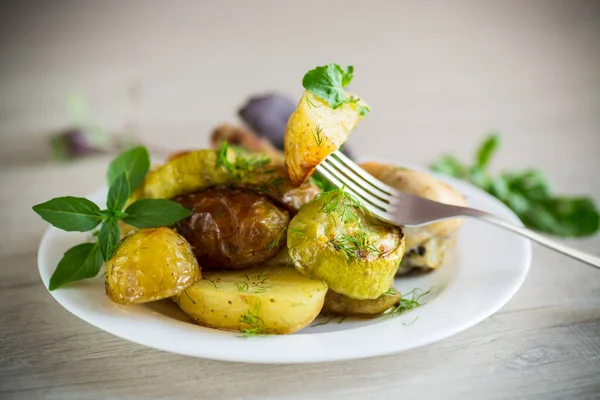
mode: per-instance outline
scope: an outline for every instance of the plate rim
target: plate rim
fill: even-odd
[[[516,280],[502,295],[495,298],[494,305],[470,319],[465,318],[462,323],[454,325],[451,329],[440,330],[431,334],[424,340],[413,340],[411,345],[404,347],[400,345],[393,348],[379,348],[375,350],[356,352],[356,350],[329,357],[326,354],[320,357],[291,357],[276,355],[262,354],[261,358],[249,359],[227,351],[218,353],[214,351],[195,352],[184,351],[176,346],[169,346],[142,337],[129,335],[111,325],[103,325],[70,303],[62,301],[56,296],[56,292],[49,292],[47,283],[42,274],[43,256],[48,252],[47,247],[53,232],[61,230],[50,226],[43,235],[38,248],[37,260],[38,264],[38,271],[46,289],[54,299],[65,309],[80,319],[99,329],[118,337],[147,347],[182,355],[201,358],[233,362],[243,362],[259,364],[295,364],[316,363],[370,358],[385,355],[397,354],[404,351],[421,347],[448,338],[480,323],[496,313],[510,301],[523,285],[531,266],[532,258],[532,243],[528,240],[522,237],[524,254],[520,262],[519,275],[515,276]],[[426,172],[453,186],[465,186],[479,195],[501,207],[511,222],[522,225],[516,214],[497,199],[484,191],[467,182],[410,165],[406,165],[407,168]],[[260,340],[270,340],[274,343],[290,338],[294,340],[311,342],[306,337],[336,336],[344,332],[354,331],[371,327],[370,326],[333,332],[318,332],[307,335],[276,335],[265,338],[256,338]],[[405,166],[405,164],[392,163],[384,159],[378,159],[379,162]],[[107,191],[106,186],[94,192]],[[188,325],[197,326],[189,323],[183,323]]]

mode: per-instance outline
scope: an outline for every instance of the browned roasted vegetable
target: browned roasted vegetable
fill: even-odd
[[[278,207],[264,197],[251,192],[240,189],[214,188],[195,193],[173,199],[192,211],[193,214],[176,225],[177,229],[192,245],[199,262],[205,269],[215,268],[236,269],[256,265],[276,255],[286,241],[285,231],[289,222],[289,215],[287,211]]]
[[[377,316],[383,313],[400,302],[401,296],[399,292],[394,289],[391,289],[376,299],[357,300],[331,290],[328,290],[323,307],[322,312],[326,314],[337,315],[365,317],[365,318]]]
[[[121,244],[106,266],[106,293],[112,301],[123,304],[131,304],[142,303],[167,298],[179,293],[197,281],[201,279],[201,272],[190,245],[186,240],[171,229],[164,228],[143,229],[125,239]]]

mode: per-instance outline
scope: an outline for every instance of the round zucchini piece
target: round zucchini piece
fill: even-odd
[[[190,245],[184,238],[171,229],[164,228],[143,229],[124,239],[112,258],[107,262],[105,287],[107,295],[112,301],[122,304],[133,304],[159,300],[173,296],[201,279],[201,271]]]
[[[364,211],[356,200],[342,190],[335,190],[321,195],[311,202],[302,207],[289,224],[287,239],[290,256],[299,271],[324,281],[330,289],[354,299],[376,299],[387,291],[392,285],[395,273],[404,253],[404,240],[402,232],[399,228],[383,223]]]
[[[366,318],[375,317],[382,314],[389,309],[399,304],[401,297],[399,292],[392,288],[378,298],[374,299],[358,300],[330,290],[327,293],[322,311],[323,313],[332,315],[353,316]]]
[[[179,307],[198,324],[225,330],[242,332],[246,335],[275,334],[287,334],[296,332],[310,324],[318,315],[322,308],[327,288],[323,282],[303,275],[291,267],[261,267],[240,271],[207,272],[201,280],[174,297]]]

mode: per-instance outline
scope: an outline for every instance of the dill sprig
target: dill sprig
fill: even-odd
[[[266,250],[270,250],[279,247],[279,243],[282,237],[284,232],[287,230],[287,227],[284,227],[275,239],[265,247]]]
[[[246,282],[236,282],[236,286],[239,292],[247,292],[250,287],[248,283]]]
[[[323,128],[318,125],[317,124],[314,135],[313,136],[318,147],[322,147],[321,146],[323,142],[323,136],[322,134]]]
[[[344,223],[358,222],[359,220],[358,212],[365,214],[369,213],[364,207],[361,202],[352,195],[346,192],[345,188],[343,187],[338,189],[319,194],[315,198],[315,200],[322,200],[323,204],[321,207],[320,212],[330,215],[333,213],[337,213],[340,220]]]
[[[232,162],[228,157],[229,151],[229,145],[227,141],[223,141],[219,150],[215,166],[218,168],[223,168],[234,178],[239,179],[249,172],[257,168],[267,165],[271,162],[270,158],[263,155],[251,156],[246,156],[240,151],[233,150],[236,156]]]
[[[403,295],[398,305],[394,307],[388,311],[388,315],[393,316],[398,316],[417,308],[423,305],[425,303],[421,303],[421,298],[431,293],[432,288],[424,292],[420,288],[416,288]]]
[[[242,333],[244,338],[253,337],[253,336],[269,334],[267,327],[263,319],[259,316],[260,310],[260,306],[258,303],[252,308],[254,309],[248,310],[244,315],[240,316],[238,328]],[[247,327],[243,327],[244,324]]]
[[[304,237],[305,235],[305,233],[299,229],[287,227],[289,233],[290,232],[295,235],[300,237]]]
[[[376,253],[378,254],[382,252],[370,242],[366,232],[359,232],[352,235],[344,234],[339,234],[329,241],[335,250],[344,254],[345,257],[349,260],[357,260],[366,258],[370,254]]]
[[[214,287],[215,290],[218,290],[218,287],[216,283],[216,279],[214,278],[209,278],[207,277],[206,279],[211,282],[211,283]]]

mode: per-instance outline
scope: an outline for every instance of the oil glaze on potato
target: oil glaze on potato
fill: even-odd
[[[239,331],[251,334],[287,334],[296,332],[310,324],[314,320],[321,310],[327,289],[326,285],[319,280],[312,279],[301,274],[293,268],[277,267],[257,267],[242,271],[206,272],[203,279],[173,298],[179,307],[198,324],[225,330]]]
[[[289,212],[278,207],[266,198],[251,192],[238,189],[213,188],[201,192],[175,198],[176,201],[192,211],[192,215],[176,224],[177,230],[189,241],[200,264],[206,269],[222,268],[227,269],[236,269],[258,264],[276,255],[280,248],[285,245],[285,231],[289,221]]]
[[[395,289],[391,289],[376,299],[357,300],[329,290],[326,296],[322,311],[324,314],[350,316],[367,317],[374,317],[383,313],[400,302],[401,296]]]
[[[201,272],[190,245],[186,240],[171,229],[164,228],[143,229],[124,239],[112,258],[106,264],[106,293],[111,300],[121,304],[132,304],[148,302],[171,297],[201,279]]]
[[[290,179],[295,186],[300,185],[309,177],[317,165],[346,142],[350,133],[362,118],[357,109],[357,103],[348,103],[334,109],[308,91],[305,91],[296,109],[289,118],[284,139],[284,145],[285,161]],[[361,106],[367,105],[359,102]]]

